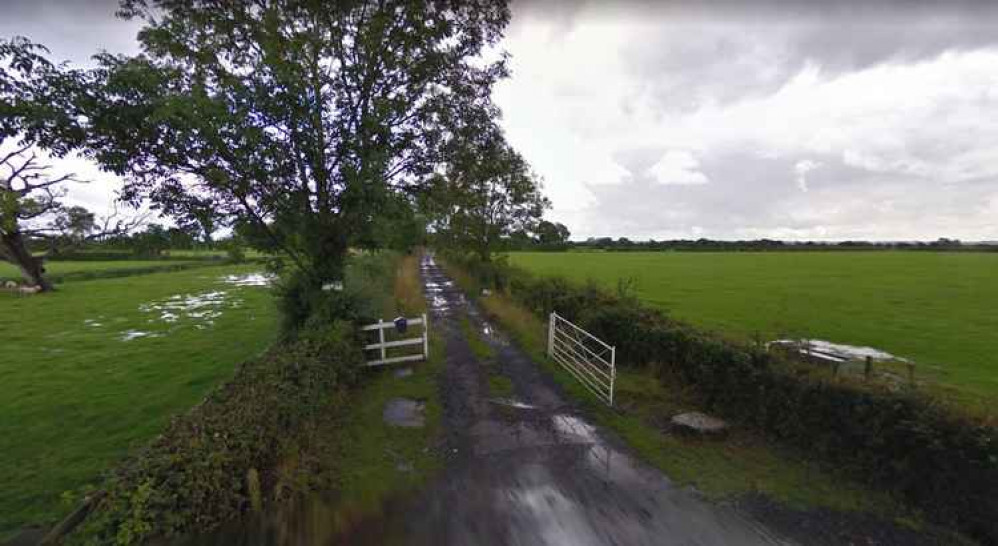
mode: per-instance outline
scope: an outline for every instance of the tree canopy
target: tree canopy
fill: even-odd
[[[184,216],[195,202],[239,223],[251,223],[316,282],[339,277],[347,246],[366,235],[397,192],[422,184],[440,160],[442,146],[449,136],[442,122],[457,105],[488,104],[492,84],[507,74],[503,56],[485,62],[483,53],[497,42],[510,16],[506,3],[487,0],[414,2],[402,0],[334,2],[282,1],[247,3],[212,0],[123,1],[122,15],[146,21],[139,37],[144,53],[134,57],[100,55],[100,65],[80,99],[87,111],[88,146],[95,160],[127,178],[123,196],[132,202],[148,198],[164,210]]]

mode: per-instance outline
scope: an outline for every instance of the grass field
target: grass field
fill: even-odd
[[[630,280],[637,297],[685,321],[743,339],[789,337],[822,339],[845,344],[870,346],[916,361],[919,376],[933,378],[943,390],[963,401],[986,409],[998,394],[998,258],[998,253],[858,252],[711,253],[647,252],[623,253],[511,253],[510,262],[535,273],[560,275],[578,281],[594,280],[611,288],[617,287],[618,279]]]
[[[158,268],[169,268],[184,264],[198,263],[196,261],[172,260],[115,260],[111,261],[45,261],[45,267],[49,275],[56,278],[75,274],[87,274],[110,271],[140,270]],[[22,279],[19,270],[12,264],[0,261],[0,280],[14,280],[20,283]]]
[[[205,267],[173,272],[64,283],[58,292],[23,298],[0,292],[0,449],[5,463],[0,468],[0,538],[25,524],[52,521],[71,508],[59,499],[63,493],[95,482],[98,475],[133,448],[143,445],[164,426],[171,416],[196,404],[210,388],[231,374],[236,363],[260,353],[273,341],[276,329],[276,312],[269,289],[249,283],[235,284],[231,282],[261,270],[259,265]],[[96,268],[108,262],[89,262]]]

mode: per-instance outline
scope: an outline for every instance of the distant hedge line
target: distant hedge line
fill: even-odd
[[[545,319],[552,310],[616,345],[620,365],[659,365],[663,371],[680,377],[698,392],[709,410],[835,464],[872,483],[904,498],[934,521],[954,527],[988,544],[998,544],[998,429],[952,414],[925,396],[906,388],[898,390],[855,384],[808,372],[758,348],[739,344],[700,331],[676,321],[622,293],[616,294],[593,285],[578,285],[557,277],[536,277],[500,262],[491,264],[451,257],[481,282],[507,291],[515,300]]]
[[[193,254],[173,256],[168,254],[143,254],[130,251],[80,251],[78,252],[64,252],[56,254],[49,254],[45,256],[46,261],[126,261],[139,260],[174,261],[215,261],[227,259],[225,254]]]

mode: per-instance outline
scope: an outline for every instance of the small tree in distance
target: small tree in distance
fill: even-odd
[[[544,212],[551,204],[542,194],[539,180],[531,171],[525,159],[508,144],[500,128],[492,123],[485,126],[469,124],[456,131],[449,145],[445,172],[433,177],[426,207],[430,212],[439,239],[446,245],[474,252],[481,261],[489,262],[501,239],[513,234],[534,231]]]

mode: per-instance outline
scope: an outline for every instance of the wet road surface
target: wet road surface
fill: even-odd
[[[555,386],[521,351],[499,335],[428,255],[422,263],[423,282],[432,313],[432,325],[446,340],[446,364],[441,384],[444,414],[446,468],[423,493],[393,505],[375,525],[360,529],[347,543],[522,545],[744,545],[787,544],[757,523],[730,508],[709,504],[687,489],[674,486],[663,474],[633,459],[619,442],[579,417]],[[494,363],[477,360],[460,328],[461,318],[467,317],[497,354]],[[489,398],[486,366],[496,366],[513,382],[515,398]]]

